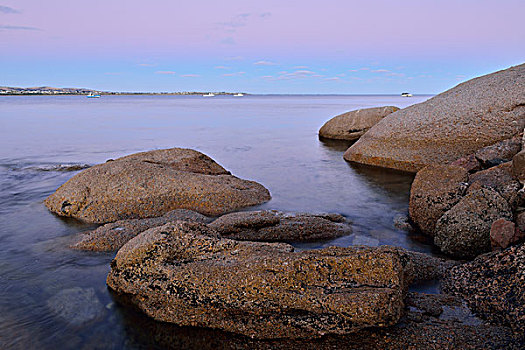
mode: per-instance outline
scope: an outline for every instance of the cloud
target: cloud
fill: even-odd
[[[272,13],[270,12],[266,12],[259,14],[259,17],[262,18],[268,18],[272,16]]]
[[[290,72],[291,73],[285,72],[279,72],[279,76],[278,76],[274,78],[268,78],[266,79],[279,80],[289,80],[306,78],[311,77],[322,77],[322,75],[319,75],[312,71],[308,70],[296,70],[298,71]]]
[[[338,77],[327,77],[329,78],[324,78],[325,81],[337,81],[342,80]]]
[[[228,37],[223,39],[219,42],[222,44],[231,45],[235,45],[235,41],[232,37]]]
[[[252,15],[248,13],[243,13],[235,16],[230,19],[229,21],[216,23],[218,26],[223,28],[225,31],[230,32],[235,32],[238,28],[246,26],[248,18]]]
[[[307,69],[310,67],[306,66],[294,66],[293,69]]]
[[[378,69],[376,70],[371,70],[371,72],[376,73],[388,73],[391,71],[384,69]]]
[[[139,63],[138,66],[145,67],[152,67],[156,66],[156,64],[146,63]]]
[[[274,66],[278,64],[274,62],[261,60],[262,61],[258,61],[252,64],[259,66]]]
[[[21,12],[13,8],[6,6],[1,6],[0,4],[0,13],[9,14],[17,14],[21,13]]]
[[[244,60],[244,57],[240,56],[232,56],[234,57],[229,57],[224,60],[231,61],[237,61]]]
[[[156,71],[155,74],[166,75],[173,75],[177,73],[173,71],[172,71]]]
[[[230,69],[230,67],[224,66],[215,66],[214,69],[218,69],[225,70]]]
[[[227,77],[240,76],[241,76],[247,73],[243,71],[240,72],[232,73],[226,73],[221,76]]]
[[[4,25],[0,25],[0,30],[17,30],[36,31],[41,31],[41,29],[35,27],[23,26],[18,26]]]
[[[183,77],[187,77],[192,78],[200,77],[200,75],[196,74],[184,74],[179,76]]]

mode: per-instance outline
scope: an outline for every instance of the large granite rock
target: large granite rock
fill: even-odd
[[[405,266],[407,262],[395,248],[340,248],[334,247],[318,250],[294,252],[290,245],[282,243],[267,243],[238,241],[222,238],[213,230],[202,224],[176,222],[149,230],[132,239],[120,249],[112,263],[107,283],[110,288],[122,295],[152,318],[180,325],[216,328],[257,338],[288,338],[319,337],[326,334],[343,334],[357,331],[366,327],[381,327],[395,324],[402,315],[404,293],[406,289]]]
[[[479,315],[498,324],[506,324],[525,339],[523,331],[525,327],[525,243],[518,246],[513,246],[499,252],[493,252],[477,257],[474,261],[452,268],[444,281],[443,287],[445,291],[458,295],[464,298],[472,309]]]
[[[318,214],[296,213],[288,213],[272,210],[267,211],[262,211],[240,212],[227,214],[218,218],[208,226],[216,230],[224,237],[239,240],[262,241],[272,242],[279,241],[303,241],[329,239],[351,234],[352,230],[350,224],[346,221],[344,217],[338,214]]]
[[[484,147],[515,136],[522,132],[525,124],[525,63],[511,68],[467,81],[422,103],[411,106],[389,115],[374,126],[344,153],[344,158],[349,161],[413,172],[415,172],[429,164],[442,164],[468,155]]]
[[[390,106],[385,107],[379,107],[360,109],[344,113],[331,119],[324,124],[319,131],[319,135],[321,138],[345,140],[357,140],[368,130],[386,116],[400,109],[398,107]]]
[[[466,190],[468,178],[468,171],[462,167],[451,165],[429,165],[418,172],[411,186],[409,205],[409,213],[411,218],[426,235],[434,236],[435,225],[441,216],[460,201]]]
[[[207,223],[213,219],[193,211],[185,209],[177,209],[167,213],[161,217],[153,218],[137,219],[121,220],[101,226],[94,230],[86,232],[80,234],[79,240],[72,245],[71,248],[80,250],[95,251],[115,251],[121,248],[128,241],[139,234],[151,228],[161,226],[173,221],[179,220],[192,222]]]
[[[206,215],[215,216],[241,208],[262,203],[271,199],[268,190],[258,183],[240,179],[232,175],[209,157],[199,152],[189,149],[174,148],[134,154],[92,167],[76,175],[45,200],[45,205],[53,212],[61,216],[73,217],[88,222],[103,223],[126,219],[157,217],[175,209],[191,209]]]
[[[491,250],[490,231],[493,222],[501,218],[509,220],[513,220],[513,215],[510,207],[506,200],[493,190],[484,188],[469,193],[439,219],[436,225],[435,230],[434,243],[445,253],[453,256],[457,258],[465,258],[469,259]]]

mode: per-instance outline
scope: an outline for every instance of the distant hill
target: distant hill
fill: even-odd
[[[40,94],[44,95],[51,94],[77,94],[86,95],[92,93],[102,93],[99,91],[90,89],[82,88],[58,88],[45,86],[37,87],[29,87],[25,88],[21,87],[12,87],[0,86],[0,94],[9,95],[32,94]]]

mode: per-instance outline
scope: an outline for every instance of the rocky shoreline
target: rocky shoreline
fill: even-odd
[[[448,260],[393,247],[335,247],[297,252],[287,242],[321,240],[352,234],[352,223],[337,213],[287,213],[276,211],[238,211],[270,200],[269,191],[258,183],[237,178],[206,155],[187,149],[156,150],[123,157],[86,169],[67,182],[45,201],[47,208],[58,215],[106,225],[79,236],[74,249],[96,251],[118,251],[107,278],[107,285],[115,294],[115,299],[138,310],[155,320],[173,324],[149,323],[144,327],[162,335],[161,345],[166,348],[183,347],[185,327],[202,327],[203,348],[289,348],[473,348],[498,348],[521,349],[525,343],[525,195],[522,189],[525,182],[525,151],[522,142],[525,119],[525,64],[466,82],[419,105],[400,110],[388,107],[346,113],[330,126],[332,135],[350,134],[360,139],[345,152],[345,160],[416,172],[410,195],[409,220],[398,224],[418,230],[430,237]],[[413,285],[430,280],[442,284],[440,295],[412,292]],[[206,328],[221,330],[225,335],[210,336]]]

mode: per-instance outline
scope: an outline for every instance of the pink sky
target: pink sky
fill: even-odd
[[[47,0],[0,0],[0,51],[14,59],[53,57],[60,58],[90,57],[101,59],[119,59],[135,55],[152,64],[165,60],[204,62],[219,65],[229,57],[247,57],[256,61],[277,62],[297,60],[296,65],[308,64],[307,60],[340,61],[357,59],[375,61],[431,60],[435,62],[456,60],[481,64],[480,70],[499,62],[501,67],[521,63],[525,55],[525,28],[524,24],[525,1],[511,0],[489,1],[484,0],[354,1],[327,0],[323,1],[184,1],[91,0],[87,1]]]

